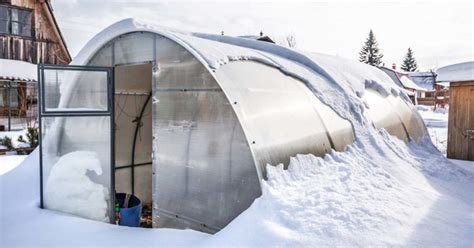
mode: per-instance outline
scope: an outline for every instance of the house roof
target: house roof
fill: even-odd
[[[436,77],[436,74],[432,71],[425,71],[423,72],[410,72],[409,71],[408,76],[414,83],[423,88],[429,89],[430,90],[434,90],[434,86]]]
[[[249,35],[246,35],[242,36],[237,36],[241,38],[252,39],[262,41],[273,43],[275,43],[269,36],[265,36]]]
[[[389,75],[392,80],[400,86],[406,89],[412,89],[418,91],[431,91],[428,89],[420,86],[415,83],[408,77],[408,73],[395,70],[390,68],[384,67],[380,67],[381,71],[382,70]]]
[[[31,81],[37,81],[37,65],[22,61],[5,59],[0,59],[0,79],[7,80]]]
[[[49,13],[54,24],[54,26],[59,35],[62,44],[70,61],[72,60],[71,56],[68,49],[64,38],[62,34],[58,24],[54,15],[52,6],[49,0],[47,1],[45,1],[47,7],[48,13]]]
[[[459,82],[474,81],[474,61],[469,61],[471,62],[467,62],[450,65],[437,69],[436,72],[438,75],[436,81],[439,82]]]

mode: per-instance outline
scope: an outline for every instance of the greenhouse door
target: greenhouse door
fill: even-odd
[[[114,97],[113,68],[106,67],[39,65],[38,69],[39,93],[39,111],[40,171],[41,207],[64,212],[90,219],[106,222],[114,222],[114,203],[115,199],[114,169],[115,158],[114,135]]]

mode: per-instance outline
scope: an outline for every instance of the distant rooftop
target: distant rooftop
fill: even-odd
[[[276,43],[268,36],[263,36],[249,35],[245,35],[243,36],[239,36],[237,37],[243,38],[256,40],[268,42],[272,43]]]

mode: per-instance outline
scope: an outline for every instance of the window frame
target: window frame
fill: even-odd
[[[0,35],[9,35],[27,38],[33,38],[34,35],[33,30],[33,10],[31,9],[25,8],[13,7],[9,5],[4,5],[0,4],[0,8],[4,8],[7,10],[7,14],[6,18],[2,18],[0,17],[2,21],[6,21],[7,23],[7,28],[6,32],[2,31],[0,31]],[[26,12],[29,14],[29,22],[23,22],[20,17],[22,12],[23,13]],[[29,33],[30,34],[26,35],[23,33],[23,28],[27,26],[29,26]],[[13,28],[14,22],[18,27],[18,33],[13,33]],[[13,11],[17,11],[17,20],[13,20]]]

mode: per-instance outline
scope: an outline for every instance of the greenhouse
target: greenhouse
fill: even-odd
[[[104,222],[114,222],[115,193],[128,193],[137,196],[143,204],[151,206],[153,227],[188,228],[210,233],[219,231],[250,206],[262,193],[261,181],[266,179],[266,165],[287,167],[291,157],[301,153],[322,156],[333,151],[343,151],[356,140],[356,124],[339,112],[345,100],[342,86],[332,82],[358,79],[357,70],[362,68],[385,80],[385,85],[397,87],[383,72],[365,65],[339,72],[347,75],[343,79],[332,75],[331,66],[324,67],[322,61],[343,61],[338,58],[309,55],[273,44],[242,38],[182,32],[140,23],[130,18],[114,24],[95,36],[68,66],[41,65],[39,76],[41,96],[40,124],[41,128],[41,205],[45,207]],[[426,133],[423,124],[405,97],[385,91],[366,80],[363,99],[370,108],[364,115],[379,129],[384,128],[389,133],[405,141],[417,140]],[[326,89],[325,94],[318,94],[322,88]]]

